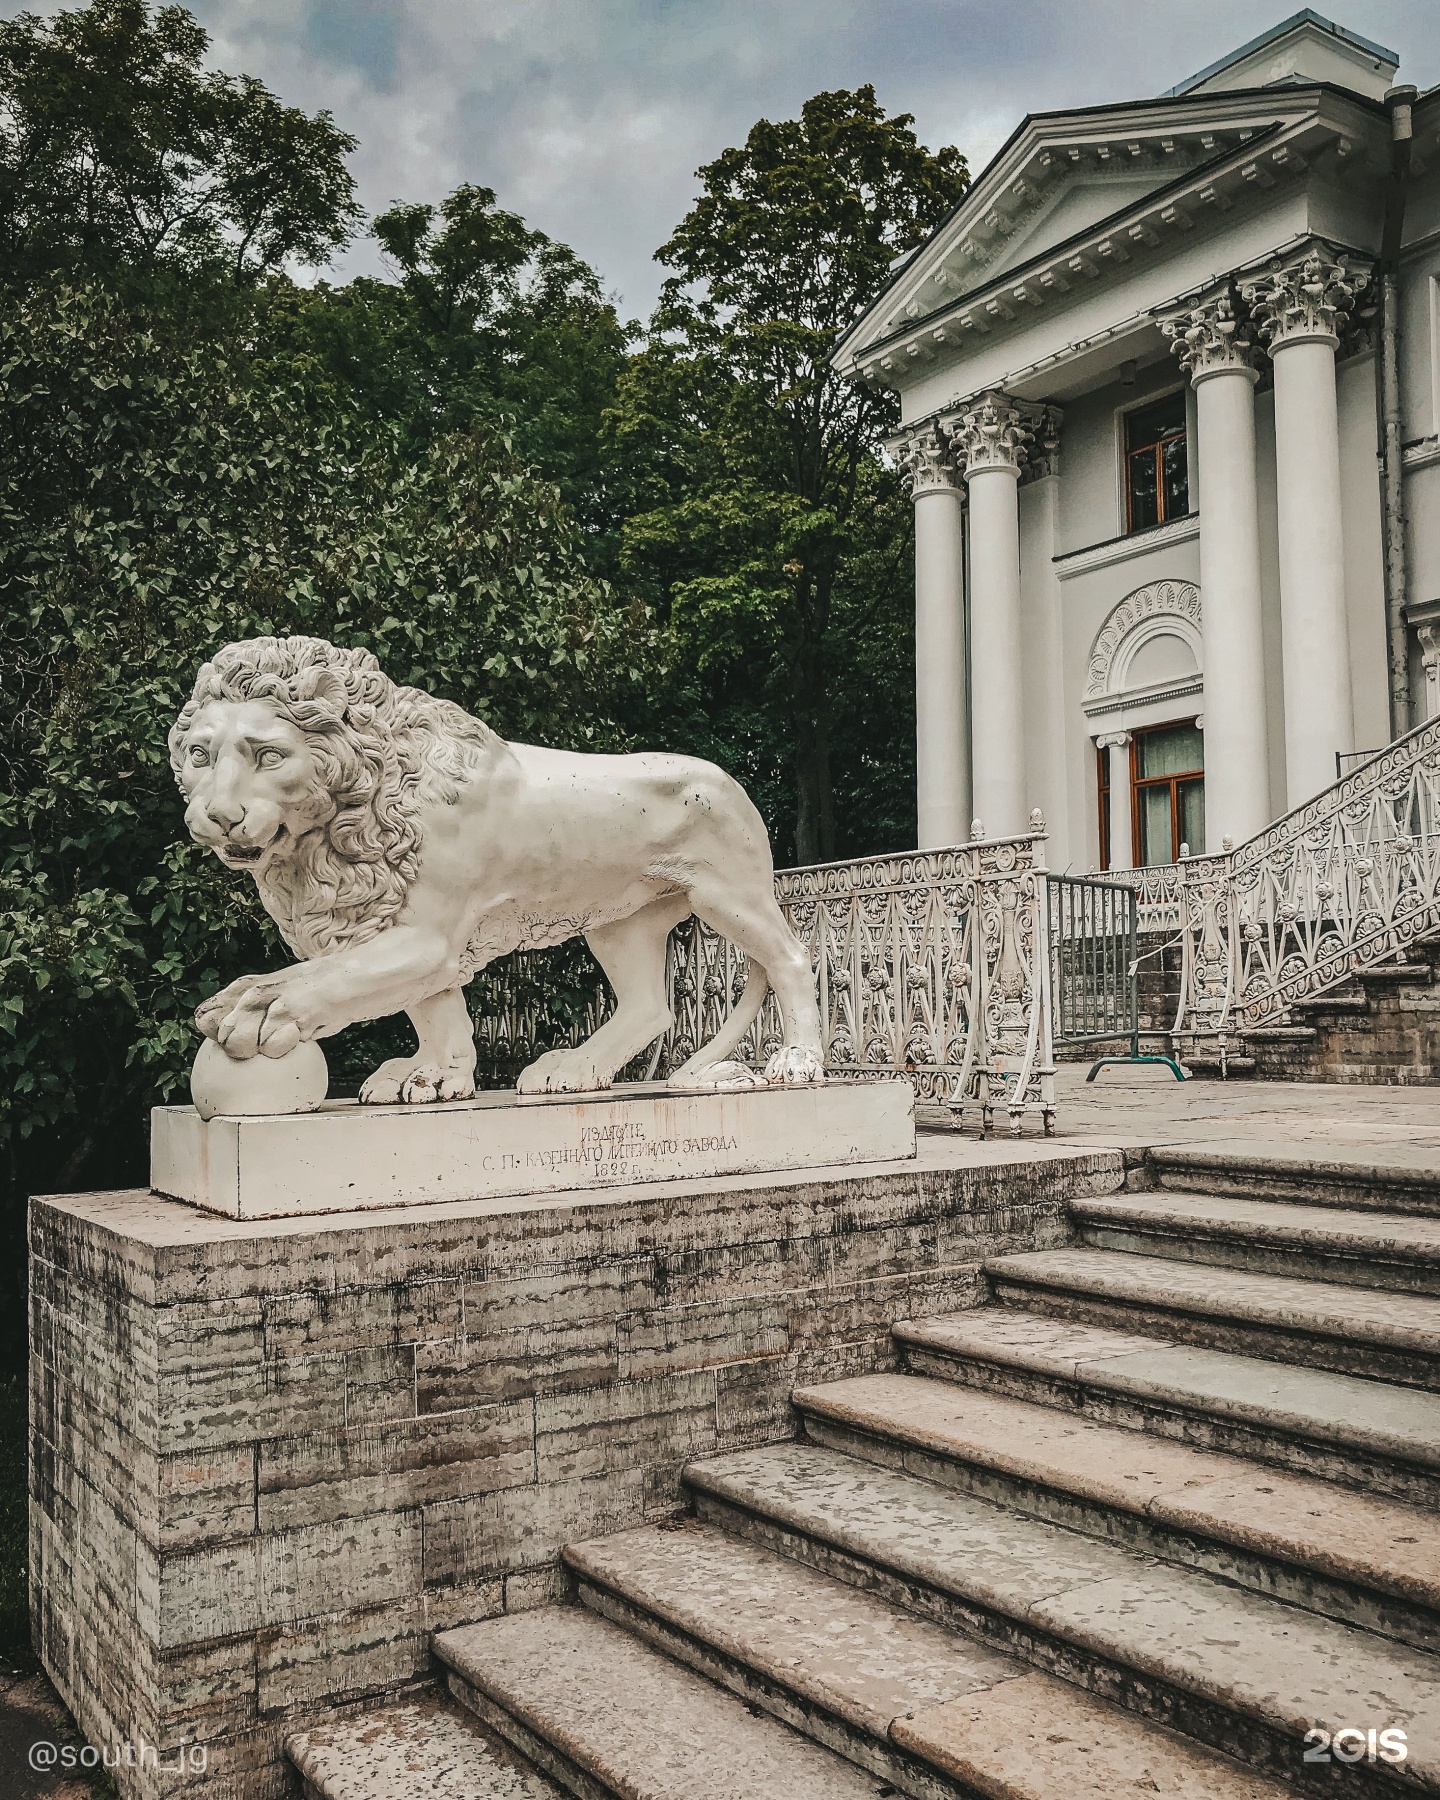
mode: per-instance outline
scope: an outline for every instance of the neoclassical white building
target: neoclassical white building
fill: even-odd
[[[1037,805],[1050,823],[1052,868],[1131,867],[1244,840],[1336,778],[1337,769],[1435,712],[1440,593],[1440,95],[1396,86],[1397,56],[1306,9],[1158,98],[1028,117],[929,241],[898,264],[887,287],[840,343],[834,360],[851,378],[899,392],[904,430],[890,447],[911,482],[916,512],[917,778],[920,845],[929,847],[1022,829]]]

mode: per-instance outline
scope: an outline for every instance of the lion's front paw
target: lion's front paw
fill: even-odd
[[[773,1053],[766,1064],[765,1079],[769,1085],[784,1086],[800,1086],[824,1084],[825,1078],[823,1059],[818,1051],[794,1046],[785,1046]]]
[[[472,1098],[476,1092],[473,1076],[465,1071],[446,1069],[433,1065],[414,1070],[401,1086],[399,1098],[404,1103],[419,1104]]]
[[[736,1091],[763,1087],[767,1085],[766,1077],[742,1062],[731,1060],[723,1060],[686,1073],[680,1070],[669,1079],[668,1086],[681,1092]]]
[[[416,1059],[403,1058],[389,1060],[373,1073],[361,1087],[359,1097],[362,1104],[377,1105],[402,1103],[417,1104],[472,1098],[476,1091],[472,1072],[464,1069],[452,1069],[433,1064],[421,1064]]]
[[[522,1072],[516,1083],[516,1092],[522,1095],[546,1093],[591,1092],[608,1089],[613,1083],[613,1072],[601,1067],[583,1048],[575,1050],[558,1050],[545,1053]]]

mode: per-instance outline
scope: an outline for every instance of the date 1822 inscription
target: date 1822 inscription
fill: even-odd
[[[540,1169],[554,1170],[568,1166],[584,1167],[591,1176],[609,1180],[640,1180],[661,1166],[682,1159],[701,1159],[738,1149],[738,1138],[732,1135],[649,1137],[641,1123],[627,1123],[581,1126],[578,1144],[559,1145],[484,1156],[483,1169],[502,1173]]]

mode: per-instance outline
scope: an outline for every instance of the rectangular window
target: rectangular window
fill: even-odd
[[[1183,390],[1163,400],[1129,413],[1125,419],[1126,532],[1135,532],[1186,514],[1189,510],[1185,396]]]
[[[1203,737],[1194,722],[1136,732],[1132,742],[1131,761],[1135,863],[1137,867],[1177,862],[1183,844],[1192,855],[1204,852]]]

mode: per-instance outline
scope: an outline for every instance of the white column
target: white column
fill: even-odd
[[[1112,870],[1132,868],[1134,862],[1130,754],[1131,734],[1126,731],[1097,736],[1095,745],[1107,755],[1107,776],[1109,795],[1109,842],[1107,848],[1107,867]]]
[[[1345,589],[1340,454],[1335,361],[1344,315],[1353,303],[1357,283],[1352,272],[1313,246],[1303,258],[1269,273],[1244,289],[1274,369],[1278,528],[1288,806],[1296,807],[1336,780],[1336,752],[1355,748]]]
[[[912,435],[895,453],[905,469],[915,506],[916,781],[918,848],[926,849],[963,844],[968,839],[970,814],[970,756],[964,604],[963,485],[949,453],[948,440],[933,424]]]
[[[1020,596],[1018,480],[1032,433],[1020,409],[1003,394],[989,393],[964,408],[951,438],[961,456],[970,499],[970,617],[972,778],[974,810],[988,837],[1015,835],[1027,829]]]
[[[1249,327],[1238,319],[1229,293],[1220,293],[1162,325],[1195,388],[1199,461],[1203,496],[1200,512],[1200,558],[1204,648],[1206,841],[1247,840],[1272,821],[1268,782],[1254,407],[1255,353]]]

